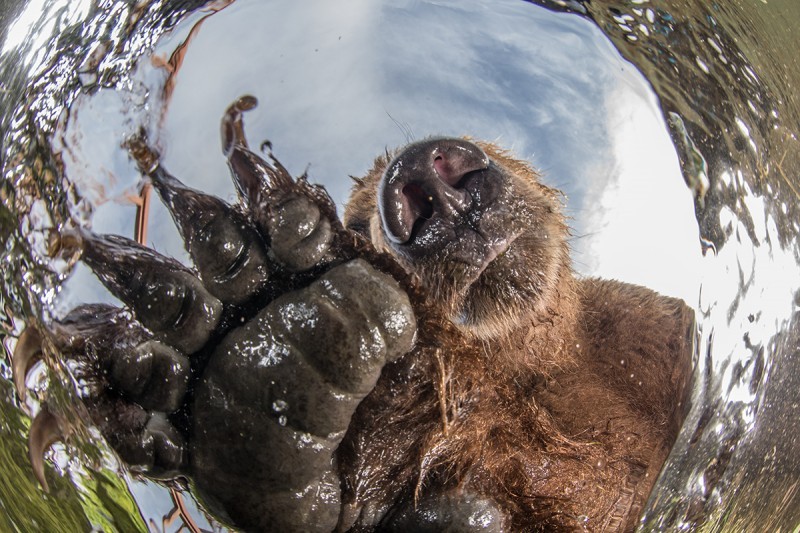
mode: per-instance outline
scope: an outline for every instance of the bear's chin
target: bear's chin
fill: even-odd
[[[573,279],[568,264],[562,264],[553,257],[555,261],[538,269],[530,268],[529,251],[520,243],[512,243],[509,247],[490,261],[470,280],[463,279],[460,288],[454,289],[447,309],[451,321],[461,329],[481,339],[500,338],[519,328],[524,321],[551,320],[548,309],[560,306],[557,300],[567,295],[561,292],[569,292],[569,287],[559,287]]]

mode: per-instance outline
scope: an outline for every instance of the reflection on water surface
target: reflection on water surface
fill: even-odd
[[[746,530],[793,530],[800,522],[800,495],[796,481],[800,467],[796,435],[800,432],[796,383],[800,326],[798,316],[798,234],[800,227],[798,172],[798,121],[800,105],[793,89],[800,75],[800,63],[791,50],[799,43],[791,23],[800,13],[793,2],[773,2],[769,5],[695,2],[675,10],[669,3],[643,2],[628,9],[607,1],[586,10],[629,60],[634,62],[654,86],[671,129],[687,184],[695,193],[695,207],[705,254],[700,302],[703,364],[695,407],[663,476],[663,489],[654,495],[646,525],[660,529],[701,525],[707,529]]]
[[[47,320],[82,302],[112,299],[86,270],[50,260],[46,253],[47,229],[75,223],[131,236],[141,179],[119,142],[142,127],[163,151],[165,165],[192,185],[229,199],[233,194],[215,134],[223,108],[239,94],[254,93],[263,104],[246,125],[251,140],[269,138],[289,170],[325,184],[340,204],[346,200],[350,175],[361,175],[380,151],[429,134],[471,135],[496,141],[543,169],[547,181],[565,191],[574,233],[574,262],[580,272],[644,284],[683,298],[698,308],[701,338],[694,407],[647,514],[646,528],[760,529],[791,530],[800,522],[798,423],[798,316],[800,277],[797,126],[800,109],[791,88],[800,81],[791,21],[800,11],[788,1],[742,7],[726,3],[643,1],[629,3],[540,0],[552,12],[522,1],[473,3],[408,1],[400,2],[295,3],[225,2],[129,2],[33,2],[8,5],[2,54],[2,236],[5,258],[0,316],[7,350],[28,320]],[[53,369],[36,372],[25,402],[15,397],[7,361],[1,361],[3,454],[0,458],[0,497],[8,530],[26,530],[53,523],[75,529],[143,530],[173,510],[171,493],[155,485],[117,476],[113,457],[81,421],[70,382],[53,352],[47,354]],[[68,446],[55,447],[52,495],[41,494],[27,468],[25,445],[29,417],[44,399],[74,427]],[[149,245],[185,260],[185,253],[166,212],[154,203],[149,222]],[[208,528],[198,510],[188,512]]]

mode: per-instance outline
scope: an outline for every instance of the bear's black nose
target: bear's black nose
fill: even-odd
[[[378,206],[386,236],[393,244],[406,244],[413,238],[415,227],[419,222],[438,217],[453,220],[461,217],[470,206],[472,201],[470,195],[462,186],[463,177],[472,172],[487,169],[489,165],[489,158],[477,145],[461,139],[449,138],[438,138],[423,141],[409,145],[389,164],[381,181],[378,192]]]

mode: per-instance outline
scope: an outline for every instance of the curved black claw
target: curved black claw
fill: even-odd
[[[167,417],[184,406],[191,373],[190,363],[187,357],[173,348],[155,339],[124,310],[107,305],[79,305],[62,320],[54,323],[47,329],[61,356],[74,362],[75,378],[82,384],[81,395],[91,418],[109,443],[129,466],[143,471],[152,477],[173,477],[183,472],[187,462],[185,438]],[[49,490],[45,477],[44,455],[51,445],[65,438],[61,421],[44,406],[33,420],[29,433],[29,455],[34,475],[45,491]],[[15,383],[21,398],[25,393],[25,375],[35,361],[41,358],[42,335],[35,326],[29,326],[22,334],[15,349],[13,362]]]
[[[276,194],[280,195],[291,190],[294,184],[294,180],[282,164],[271,156],[269,163],[250,149],[243,131],[243,112],[255,108],[258,100],[251,96],[243,96],[227,109],[222,121],[222,134],[223,152],[227,158],[241,201],[250,211],[257,223],[262,224],[257,212],[261,206],[269,205]]]
[[[237,145],[241,147],[248,148],[248,143],[244,134],[243,121],[243,112],[254,109],[258,103],[256,98],[250,95],[244,95],[238,99],[228,107],[222,121],[222,127],[221,136],[223,153],[229,157]]]

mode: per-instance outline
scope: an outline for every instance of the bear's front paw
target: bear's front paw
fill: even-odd
[[[84,230],[62,231],[53,241],[53,253],[76,253],[128,308],[93,305],[79,307],[50,329],[63,355],[79,363],[79,382],[86,383],[84,400],[96,425],[125,462],[148,475],[160,477],[187,475],[208,509],[244,529],[283,531],[333,530],[338,519],[340,491],[333,455],[359,402],[373,389],[384,365],[411,350],[416,334],[415,318],[407,294],[393,278],[375,269],[344,243],[358,238],[343,230],[328,195],[302,178],[294,181],[276,159],[267,162],[248,148],[242,129],[242,112],[255,106],[254,98],[244,97],[231,106],[223,119],[223,147],[242,201],[236,207],[186,186],[160,166],[157,154],[140,138],[126,143],[141,170],[148,175],[175,219],[196,269],[191,269],[123,237],[97,235]]]

